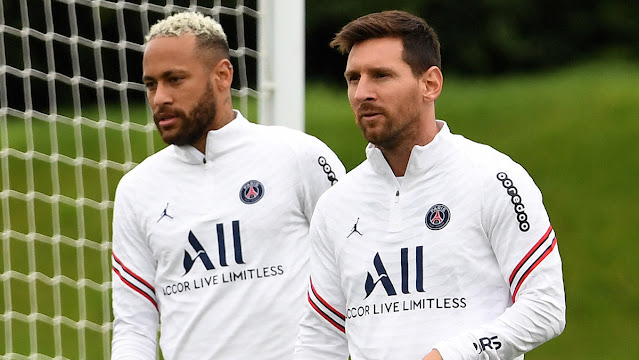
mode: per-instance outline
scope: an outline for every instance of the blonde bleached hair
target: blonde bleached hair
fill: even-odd
[[[229,58],[229,49],[227,37],[221,25],[215,20],[198,12],[180,12],[172,15],[154,24],[145,38],[146,42],[158,37],[179,37],[184,35],[191,34],[195,36],[197,44],[200,49],[210,49],[215,51],[222,52],[223,57]]]

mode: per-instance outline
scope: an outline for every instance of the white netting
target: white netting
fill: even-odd
[[[49,358],[92,359],[108,358],[110,351],[111,317],[110,298],[110,231],[114,191],[120,177],[147,156],[164,146],[155,131],[150,112],[145,104],[145,88],[140,84],[143,36],[152,24],[171,13],[188,9],[201,11],[218,19],[228,33],[232,58],[236,72],[233,92],[235,105],[251,118],[255,117],[257,50],[256,32],[258,17],[256,1],[200,1],[13,0],[0,2],[0,147],[2,246],[0,261],[0,353],[7,358]]]

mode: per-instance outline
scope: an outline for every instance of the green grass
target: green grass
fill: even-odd
[[[509,155],[528,170],[543,192],[545,203],[558,238],[563,261],[568,310],[566,331],[560,337],[531,352],[526,359],[634,359],[639,350],[636,338],[639,333],[639,227],[635,222],[639,213],[639,189],[635,185],[639,175],[639,154],[636,138],[639,133],[639,68],[634,64],[600,61],[564,69],[537,74],[481,79],[446,77],[443,93],[437,103],[437,117],[446,120],[453,131],[473,140],[488,144]],[[91,248],[80,251],[74,239],[54,246],[47,239],[59,225],[61,234],[70,239],[82,237],[99,246],[109,231],[111,211],[60,204],[58,208],[40,199],[21,199],[10,197],[1,201],[0,219],[10,218],[9,227],[5,219],[3,231],[10,229],[23,234],[37,233],[41,236],[30,242],[14,237],[2,241],[11,253],[0,256],[0,270],[10,261],[13,271],[26,274],[36,271],[50,278],[61,274],[75,281],[83,268],[87,279],[102,282],[101,264],[108,259],[108,250]],[[106,157],[118,162],[138,161],[163,146],[157,136],[148,137],[134,132],[130,137],[131,153],[124,151],[129,141],[118,131],[108,129],[102,135],[90,126],[75,127],[69,124],[58,124],[55,132],[46,121],[33,119],[33,142],[26,134],[24,120],[8,120],[6,129],[9,146],[23,152],[29,149],[49,154],[57,142],[59,153],[73,159],[80,150],[86,158],[98,161]],[[109,168],[103,173],[85,165],[78,174],[70,165],[59,164],[57,179],[52,176],[52,165],[34,158],[32,175],[29,161],[13,156],[1,155],[0,171],[9,170],[10,184],[2,186],[24,194],[30,188],[49,196],[59,187],[59,193],[75,198],[82,190],[87,198],[97,202],[113,198],[113,191],[124,170]],[[326,142],[341,158],[347,169],[352,169],[364,159],[365,142],[353,120],[344,87],[309,83],[306,95],[306,130]],[[10,299],[13,310],[28,315],[34,308],[50,317],[58,312],[52,304],[56,288],[38,279],[32,287],[25,281],[3,275],[0,290],[0,311],[7,311],[6,298]],[[46,355],[54,354],[55,344],[50,340],[55,330],[64,334],[62,348],[66,357],[79,358],[79,332],[63,323],[58,330],[40,320],[31,330],[25,322],[13,321],[13,351],[28,354],[31,340]],[[101,323],[110,299],[105,292],[86,287],[86,301],[80,304],[77,290],[63,283],[59,285],[62,299],[61,315],[74,321],[80,320],[80,307],[91,321]],[[102,333],[91,330],[85,333],[89,358],[102,358]],[[5,353],[5,322],[0,322],[0,353]],[[144,106],[132,108],[132,119],[145,119]],[[108,109],[109,119],[119,123],[120,109]],[[85,117],[98,118],[96,111],[87,107]],[[63,254],[58,262],[52,254],[57,251]],[[74,140],[78,130],[82,132],[82,141]],[[83,180],[84,189],[77,189],[78,178]],[[40,334],[36,340],[30,336],[31,331]],[[87,226],[78,226],[83,217]]]
[[[328,86],[314,82],[307,87],[306,96],[306,132],[315,136],[324,141],[340,158],[347,170],[351,170],[365,159],[365,148],[367,143],[363,138],[359,129],[354,120],[346,94],[346,89],[334,86]]]

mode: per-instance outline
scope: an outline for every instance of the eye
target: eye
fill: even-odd
[[[157,83],[153,81],[146,81],[145,80],[144,85],[148,91],[156,87]]]
[[[182,77],[174,76],[172,77],[171,77],[167,80],[171,83],[177,83],[183,79]]]
[[[351,75],[347,75],[346,78],[347,83],[352,83],[358,81],[360,78],[360,76],[355,74]]]

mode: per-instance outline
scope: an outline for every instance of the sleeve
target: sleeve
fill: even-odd
[[[340,277],[334,252],[329,245],[325,230],[326,219],[321,209],[321,199],[311,223],[310,237],[311,245],[311,276],[307,296],[307,302],[303,317],[300,322],[294,357],[295,360],[348,360],[348,350],[345,332],[345,314],[346,302],[340,284]]]
[[[309,222],[311,218],[317,202],[320,196],[329,188],[345,175],[345,169],[342,163],[337,156],[328,146],[318,139],[309,135],[305,135],[308,141],[299,150],[303,152],[298,161],[300,169],[303,195],[303,210]]]
[[[155,266],[151,252],[139,223],[140,218],[133,208],[135,189],[128,187],[126,181],[121,181],[116,191],[113,216],[112,291],[112,303],[114,316],[112,346],[112,359],[156,359],[159,313],[153,282],[155,271]]]
[[[561,261],[554,232],[542,201],[541,193],[526,171],[515,163],[492,175],[486,181],[484,188],[484,204],[482,223],[498,262],[502,276],[509,285],[512,305],[494,320],[477,329],[473,329],[441,342],[435,346],[445,360],[454,359],[514,359],[562,333],[565,326],[565,297]]]

